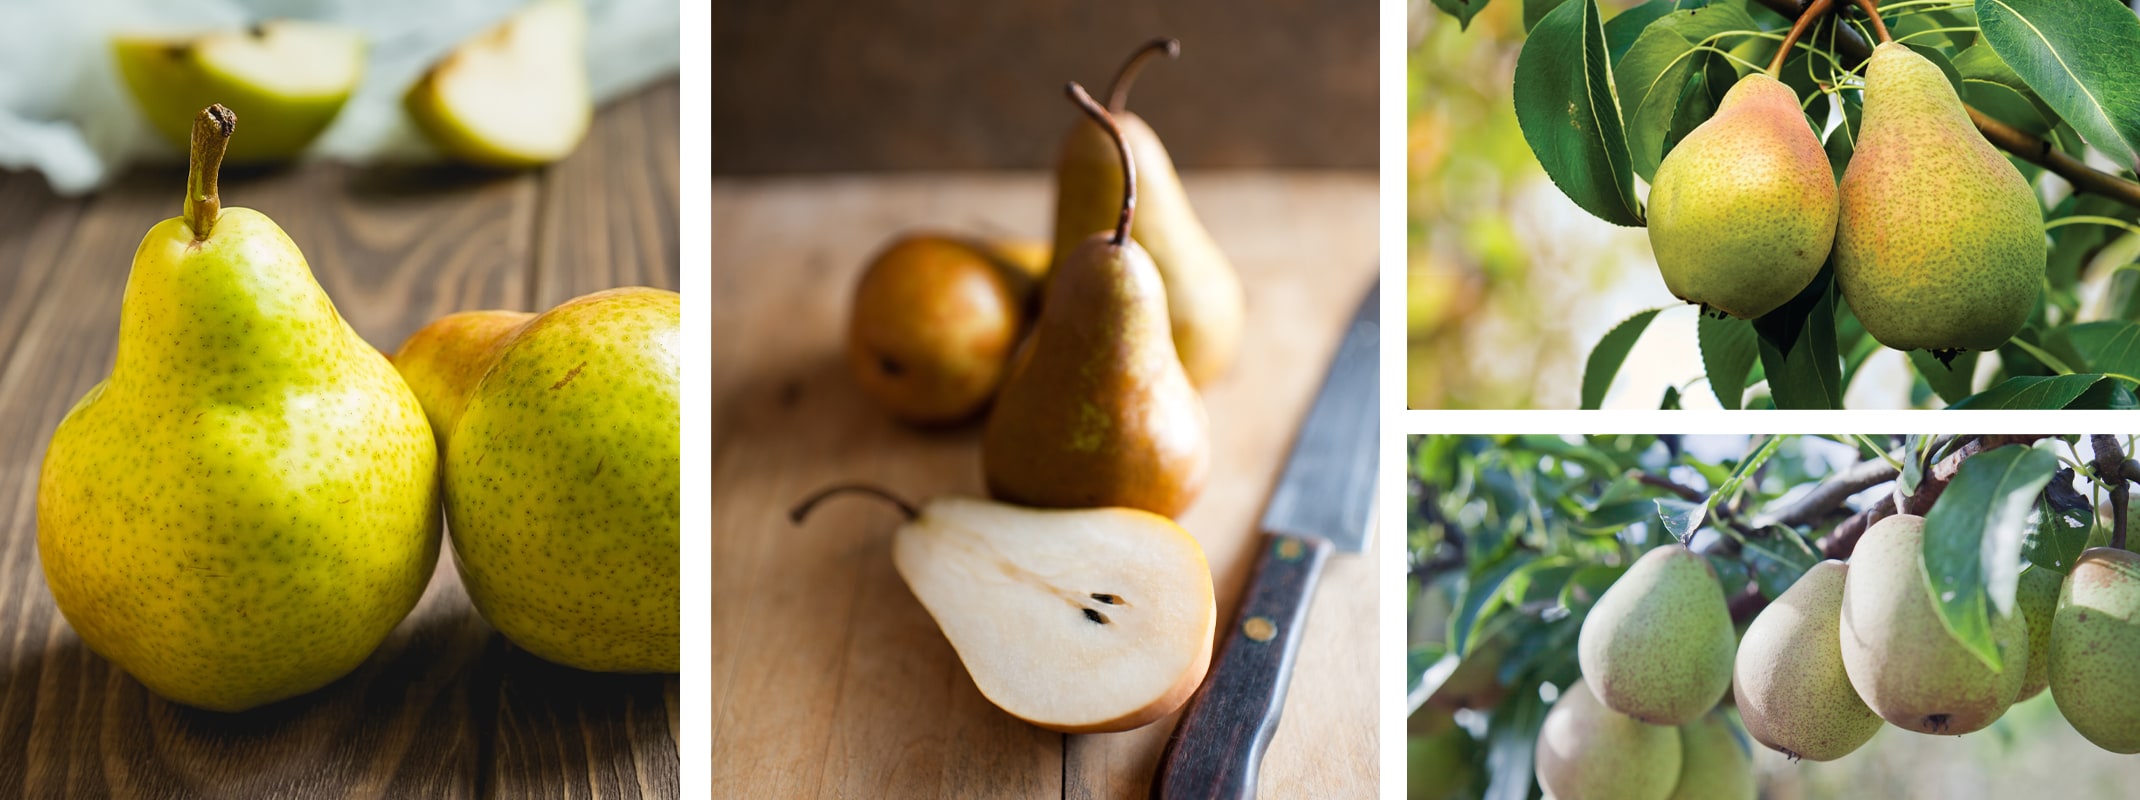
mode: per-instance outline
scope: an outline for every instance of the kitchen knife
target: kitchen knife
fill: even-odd
[[[1162,754],[1152,794],[1153,798],[1253,798],[1261,759],[1280,718],[1306,615],[1321,568],[1331,552],[1363,553],[1370,533],[1377,458],[1379,371],[1379,283],[1362,301],[1333,359],[1322,387],[1305,418],[1260,524],[1263,535],[1259,555],[1234,623],[1218,632],[1221,640],[1215,666],[1187,705]]]

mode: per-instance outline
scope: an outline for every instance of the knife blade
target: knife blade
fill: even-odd
[[[1362,301],[1333,358],[1323,384],[1303,422],[1261,522],[1262,538],[1257,561],[1233,625],[1221,629],[1218,656],[1204,683],[1190,699],[1164,749],[1151,794],[1156,798],[1253,798],[1262,756],[1279,723],[1303,626],[1321,568],[1332,551],[1364,552],[1371,529],[1379,423],[1379,282]]]

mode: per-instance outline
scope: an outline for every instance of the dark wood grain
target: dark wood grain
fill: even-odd
[[[1333,547],[1324,539],[1271,534],[1264,541],[1237,616],[1219,632],[1218,652],[1204,683],[1190,699],[1162,753],[1151,796],[1176,800],[1244,800],[1255,797],[1262,757],[1280,721],[1310,603],[1321,571]]]
[[[678,796],[678,681],[674,675],[619,676],[584,673],[545,663],[509,644],[473,611],[446,554],[418,606],[358,670],[320,691],[238,715],[204,712],[165,702],[83,646],[51,602],[35,552],[35,491],[38,467],[50,432],[74,401],[109,370],[122,291],[134,248],[151,224],[176,214],[180,172],[147,168],[83,202],[54,199],[34,175],[0,174],[0,797],[263,797],[618,798]],[[345,317],[373,344],[388,351],[432,317],[469,308],[536,308],[619,281],[677,286],[675,85],[671,82],[610,105],[579,153],[546,171],[508,175],[449,169],[363,169],[322,163],[286,171],[228,175],[222,188],[227,204],[261,209],[288,231]],[[557,209],[603,208],[593,249],[545,226]]]

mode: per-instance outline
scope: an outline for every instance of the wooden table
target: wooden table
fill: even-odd
[[[947,642],[892,568],[888,540],[897,516],[867,503],[828,503],[801,529],[788,525],[784,511],[807,492],[834,481],[872,481],[916,498],[948,493],[981,494],[977,427],[925,433],[896,425],[858,393],[841,357],[851,285],[877,247],[899,230],[924,225],[978,233],[1046,236],[1052,217],[1053,189],[1042,174],[873,177],[716,180],[713,198],[713,342],[712,787],[718,797],[1144,797],[1173,717],[1126,734],[1067,736],[1028,726],[993,707],[976,690]],[[1205,393],[1214,438],[1213,473],[1202,497],[1181,520],[1207,551],[1225,625],[1247,577],[1257,518],[1349,315],[1376,274],[1377,189],[1373,173],[1234,173],[1190,176],[1190,197],[1247,284],[1250,324],[1239,365]],[[1261,773],[1264,797],[1373,798],[1377,784],[1377,572],[1369,556],[1333,558],[1314,606],[1284,716]]]
[[[87,649],[57,611],[45,585],[35,545],[35,492],[46,439],[72,403],[110,370],[122,291],[136,245],[154,222],[177,215],[185,176],[175,168],[141,169],[102,193],[83,199],[55,199],[37,175],[0,174],[0,797],[675,797],[678,793],[678,682],[676,676],[602,676],[549,665],[510,645],[475,613],[445,555],[419,605],[356,673],[312,694],[241,714],[206,713],[164,701]],[[458,310],[495,307],[541,309],[594,289],[639,284],[675,289],[678,283],[678,89],[671,81],[605,107],[583,147],[564,163],[522,175],[480,174],[445,168],[360,169],[322,163],[265,175],[226,175],[221,188],[227,204],[261,209],[290,233],[344,316],[372,344],[390,350],[429,319]]]

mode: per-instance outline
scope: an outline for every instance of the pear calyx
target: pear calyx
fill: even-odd
[[[185,221],[197,241],[205,241],[220,216],[220,200],[218,186],[219,171],[237,122],[235,113],[220,104],[212,104],[197,115],[191,136],[187,190],[184,206]]]

